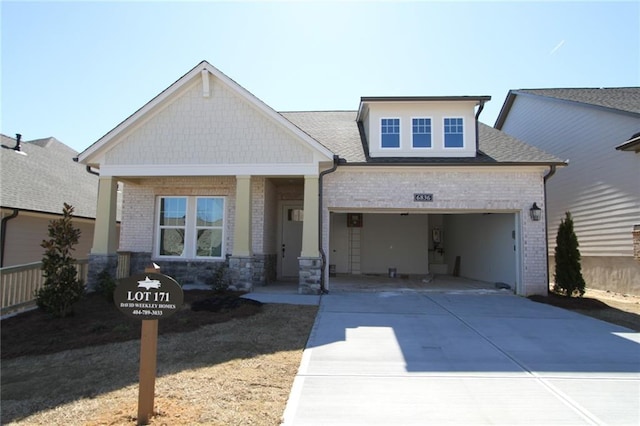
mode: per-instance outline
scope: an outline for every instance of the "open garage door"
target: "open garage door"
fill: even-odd
[[[492,283],[505,283],[515,290],[518,279],[517,248],[518,230],[515,213],[463,213],[447,214],[418,212],[414,213],[358,212],[351,213],[333,212],[331,216],[329,243],[329,258],[330,270],[337,274],[387,275],[392,271],[399,275],[451,275],[455,273],[462,277]]]

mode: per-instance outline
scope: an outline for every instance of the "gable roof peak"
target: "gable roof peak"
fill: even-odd
[[[184,87],[197,78],[202,78],[203,96],[209,97],[209,79],[205,77],[207,72],[246,101],[251,104],[258,110],[312,146],[324,156],[331,159],[333,154],[323,145],[311,137],[239,84],[205,60],[203,60],[164,90],[107,133],[77,156],[80,163],[99,168],[99,159],[112,143],[118,143],[120,137],[125,134],[141,120],[171,100]]]

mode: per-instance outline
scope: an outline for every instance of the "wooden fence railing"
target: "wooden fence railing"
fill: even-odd
[[[0,314],[4,314],[8,312],[20,310],[35,305],[35,292],[43,286],[44,280],[42,269],[42,261],[10,267],[0,268]],[[79,279],[86,283],[88,274],[88,259],[76,260],[75,264]]]

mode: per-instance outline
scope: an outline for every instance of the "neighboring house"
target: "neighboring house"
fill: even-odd
[[[558,225],[567,211],[572,214],[582,260],[582,272],[588,287],[625,293],[640,294],[640,189],[640,87],[625,88],[591,88],[512,90],[507,96],[495,127],[528,143],[568,161],[570,166],[558,171],[548,184],[547,193],[548,230],[551,276],[554,269],[553,256]],[[636,239],[634,256],[634,234]]]
[[[116,269],[117,251],[129,253],[132,273],[141,271],[153,261],[183,284],[205,281],[219,263],[227,261],[234,286],[246,290],[278,280],[294,279],[300,293],[316,293],[334,289],[329,271],[339,274],[388,274],[425,276],[454,273],[481,281],[507,283],[519,294],[547,294],[547,264],[545,220],[532,220],[530,211],[535,202],[543,208],[545,177],[563,161],[477,121],[488,96],[420,97],[362,97],[357,111],[297,112],[278,113],[204,60],[79,155],[79,161],[100,171],[100,190],[95,241],[90,259],[92,270]],[[112,238],[115,221],[114,206],[117,182],[124,182],[124,204],[120,245]]]
[[[98,176],[87,172],[86,167],[72,160],[77,156],[76,152],[53,137],[29,141],[24,141],[1,135],[0,201],[1,213],[1,258],[3,267],[12,266],[41,261],[45,250],[40,245],[44,239],[48,239],[48,228],[50,221],[62,217],[63,206],[65,202],[74,207],[73,225],[82,232],[74,253],[76,259],[87,259],[92,246],[97,196]]]

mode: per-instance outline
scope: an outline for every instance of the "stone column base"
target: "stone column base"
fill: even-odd
[[[314,294],[312,295],[320,294],[321,290],[322,261],[320,257],[299,257],[299,282],[298,293],[301,294]]]
[[[115,252],[111,254],[89,254],[88,276],[86,286],[89,292],[95,291],[98,281],[98,275],[105,269],[111,277],[115,278],[117,274],[117,268],[118,256]]]
[[[253,278],[254,260],[253,256],[231,256],[229,259],[229,270],[231,281],[231,288],[238,291],[245,291],[250,292],[253,288]]]

